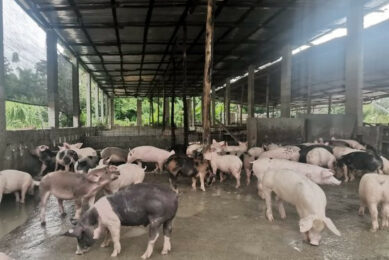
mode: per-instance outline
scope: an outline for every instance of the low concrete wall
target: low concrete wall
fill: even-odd
[[[84,138],[88,136],[96,135],[98,129],[94,128],[64,128],[60,129],[29,130],[5,131],[5,145],[4,158],[2,158],[2,169],[16,169],[28,172],[34,175],[39,172],[41,164],[37,158],[33,157],[30,153],[31,149],[39,145],[47,145],[55,149],[64,142],[68,142],[72,143],[77,142],[84,142]]]
[[[329,139],[334,136],[338,138],[349,138],[353,136],[355,123],[355,118],[349,116],[341,115],[312,114],[308,115],[299,115],[299,118],[307,120],[306,125],[307,141],[312,141],[317,138],[321,137],[325,139]]]

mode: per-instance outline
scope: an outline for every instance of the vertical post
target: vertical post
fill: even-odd
[[[211,86],[212,91],[211,98],[211,112],[212,126],[215,126],[216,124],[216,89],[214,85]]]
[[[308,52],[307,56],[308,57],[304,60],[306,64],[306,68],[307,76],[306,81],[307,87],[306,85],[307,97],[307,101],[306,99],[307,105],[307,114],[311,114],[311,108],[312,104],[311,95],[312,79],[313,65],[312,59],[313,55]]]
[[[95,85],[95,93],[94,91],[95,99],[94,106],[95,116],[96,124],[99,120],[99,89],[97,85]]]
[[[104,123],[104,91],[103,93],[102,89],[100,89],[100,122],[103,123]]]
[[[186,103],[187,101],[187,105],[188,111],[187,110],[188,118],[189,126],[193,126],[193,119],[192,104],[192,100],[189,96],[189,98],[187,98]]]
[[[171,126],[171,146],[174,147],[176,143],[175,130],[175,124],[174,120],[175,112],[174,108],[175,98],[175,94],[176,76],[176,66],[174,54],[174,49],[176,48],[173,48],[173,55],[172,59],[173,67],[173,82],[171,102],[171,122],[170,120]]]
[[[250,65],[248,69],[248,109],[248,116],[249,118],[253,118],[254,116],[254,80],[255,82],[254,73],[254,66],[252,65]]]
[[[3,39],[4,35],[3,34],[4,30],[3,21],[3,2],[4,1],[0,0],[0,170],[4,169],[5,165],[4,151],[6,146],[5,139],[6,141],[6,124],[5,91],[5,80],[4,59],[4,44]]]
[[[192,97],[193,114],[193,127],[195,127],[196,123],[196,102],[195,97]]]
[[[186,96],[187,80],[187,43],[186,45],[187,37],[187,30],[186,21],[185,19],[183,26],[183,96],[184,124],[184,145],[187,146],[188,144],[189,131],[188,112],[188,105]]]
[[[110,128],[111,130],[114,126],[115,112],[114,99],[113,97],[109,99],[110,113],[109,115],[110,119],[109,119],[110,121],[109,126],[110,124]]]
[[[243,85],[241,92],[240,107],[239,114],[240,112],[239,118],[240,116],[240,125],[243,125],[243,107],[244,93],[244,89],[245,89]]]
[[[225,123],[226,125],[230,125],[231,124],[230,115],[231,114],[230,111],[231,104],[230,103],[230,91],[231,85],[230,80],[228,77],[226,84],[225,92],[224,105],[225,119]]]
[[[137,98],[137,125],[138,127],[142,126],[142,100],[141,98]]]
[[[80,112],[79,93],[79,61],[76,57],[72,65],[72,86],[73,114],[73,127],[80,127]]]
[[[213,55],[214,33],[214,10],[215,0],[208,0],[207,11],[206,29],[205,50],[205,64],[204,69],[203,92],[203,109],[202,114],[203,136],[202,138],[203,144],[210,144],[211,140],[210,129],[209,108],[210,110],[210,96],[212,80]]]
[[[270,74],[268,74],[266,78],[266,116],[268,119],[270,115],[268,114],[270,113],[269,106],[270,88]]]
[[[165,85],[163,81],[163,105],[162,122],[162,131],[164,131],[166,127],[167,122],[166,118],[168,113],[168,103],[166,97]]]
[[[286,45],[283,49],[282,51],[281,76],[281,92],[280,90],[281,96],[280,98],[281,102],[281,117],[290,117],[290,113],[291,93],[291,88],[292,66],[292,54],[290,45]]]
[[[346,46],[345,79],[345,111],[346,115],[353,116],[356,120],[356,126],[357,128],[363,125],[362,100],[363,78],[363,22],[364,12],[363,8],[364,4],[364,0],[349,0],[349,12],[347,18],[347,26],[348,34],[346,40]]]
[[[53,29],[49,29],[46,34],[47,58],[47,80],[48,102],[48,111],[49,127],[55,128],[59,128],[59,122],[58,118],[59,114],[58,109],[58,72],[57,49],[57,37]]]
[[[91,74],[89,73],[88,72],[89,78],[86,90],[86,115],[87,119],[86,126],[91,127],[92,125],[92,118],[91,101],[91,82],[92,84]]]
[[[151,95],[150,100],[150,107],[151,121],[151,125],[154,126],[154,109],[153,98]]]
[[[157,125],[159,128],[160,122],[160,99],[159,94],[158,92],[157,103]]]
[[[332,94],[329,94],[328,107],[328,114],[331,114],[332,108]]]

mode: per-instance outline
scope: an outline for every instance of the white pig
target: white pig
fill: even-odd
[[[80,159],[86,157],[90,156],[95,157],[97,156],[97,151],[90,147],[81,148],[83,144],[84,143],[69,144],[65,142],[64,142],[62,147],[59,147],[61,151],[63,149],[68,149],[73,150],[76,152]]]
[[[384,157],[385,156],[380,156],[382,160],[383,164],[383,173],[387,175],[389,175],[389,160]]]
[[[299,223],[300,232],[304,235],[306,240],[312,245],[319,245],[321,238],[321,232],[326,227],[333,232],[337,237],[341,235],[339,231],[330,218],[326,217],[326,196],[322,189],[316,184],[301,174],[287,169],[283,169],[279,170],[271,170],[266,172],[263,177],[263,191],[265,195],[266,203],[266,216],[269,221],[273,221],[271,194],[273,191],[277,196],[277,202],[280,215],[282,219],[287,218],[283,204],[283,200],[295,206],[298,214],[300,218]]]
[[[363,145],[358,142],[359,141],[348,139],[337,139],[334,137],[332,137],[331,140],[341,141],[346,143],[352,148],[360,150],[366,150],[366,146]]]
[[[267,151],[260,154],[259,157],[260,158],[267,158],[282,159],[294,161],[299,161],[300,155],[299,151],[301,149],[295,146],[284,146],[286,147],[281,147],[270,150]]]
[[[130,149],[127,159],[128,164],[138,160],[145,162],[152,162],[156,163],[157,166],[156,171],[162,171],[164,162],[172,155],[175,154],[174,150],[173,150],[169,152],[165,150],[156,147],[150,146],[140,146],[133,149]]]
[[[323,168],[319,166],[302,163],[279,159],[261,158],[253,162],[253,171],[258,180],[258,192],[259,196],[264,197],[262,190],[262,178],[265,173],[270,170],[289,169],[299,173],[310,179],[317,184],[339,185],[341,182],[334,177],[334,174],[331,170]]]
[[[245,152],[247,151],[248,147],[248,142],[238,142],[238,146],[228,146],[228,144],[222,148],[223,153],[226,153],[238,156],[239,157]]]
[[[257,158],[261,155],[260,154],[264,152],[264,149],[261,147],[253,147],[249,149],[248,152],[249,155],[255,158]]]
[[[142,183],[144,179],[146,167],[142,168],[136,164],[131,164],[128,163],[120,165],[116,168],[118,169],[120,174],[116,180],[114,180],[104,187],[104,190],[109,193],[114,193],[132,184]]]
[[[330,152],[326,149],[318,147],[313,149],[307,153],[306,158],[306,162],[309,164],[315,165],[323,167],[326,167],[333,170],[335,166],[336,160],[335,156]]]
[[[0,204],[2,199],[3,194],[15,193],[14,194],[16,198],[16,202],[25,203],[25,196],[28,190],[32,193],[35,186],[39,186],[39,182],[33,180],[30,174],[21,171],[15,170],[4,170],[0,172]],[[20,196],[18,195],[20,191]]]
[[[354,149],[349,147],[335,146],[333,148],[333,154],[337,160],[341,158],[341,157],[345,155],[353,152],[357,152],[361,150]]]
[[[233,155],[221,155],[217,153],[220,152],[216,149],[211,149],[210,151],[206,151],[204,154],[204,159],[210,161],[211,166],[213,174],[216,175],[218,169],[221,171],[220,176],[220,182],[224,181],[223,174],[224,173],[228,173],[232,174],[235,178],[236,180],[236,184],[235,188],[239,188],[240,186],[240,177],[242,166],[242,161],[237,156]]]
[[[272,143],[271,143],[267,145],[263,145],[264,150],[267,151],[268,151],[282,147],[283,146],[278,144]]]
[[[382,203],[382,227],[389,227],[389,176],[373,173],[367,173],[369,174],[364,174],[360,181],[359,188],[360,206],[359,211],[359,215],[364,215],[365,207],[368,207],[370,213],[372,224],[371,232],[377,231],[379,227],[378,218],[378,205]]]

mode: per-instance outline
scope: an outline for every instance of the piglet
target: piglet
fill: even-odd
[[[60,145],[60,150],[67,149],[74,150],[77,154],[79,158],[87,157],[88,156],[93,156],[91,157],[97,156],[97,151],[90,147],[81,148],[83,144],[83,143],[70,144],[65,142],[64,141],[62,148]]]
[[[338,141],[346,143],[348,145],[352,148],[360,150],[366,150],[366,146],[362,145],[362,144],[355,140],[349,139],[338,139],[334,137],[333,138],[332,136],[331,141]]]
[[[286,215],[283,203],[285,201],[295,206],[298,214],[300,218],[299,222],[300,232],[304,234],[307,241],[312,245],[319,245],[321,238],[321,232],[326,227],[339,237],[340,233],[330,218],[326,217],[325,208],[326,210],[326,196],[322,189],[316,184],[301,174],[285,169],[280,170],[271,170],[266,172],[263,177],[263,190],[266,202],[266,216],[269,221],[273,221],[271,195],[272,191],[276,194],[278,207],[281,218],[285,219]]]
[[[63,167],[65,171],[74,171],[74,167],[79,158],[77,153],[73,150],[69,149],[61,149],[57,154],[56,156],[55,171],[59,170],[61,165]]]
[[[230,146],[227,144],[222,148],[222,152],[226,154],[236,155],[236,156],[240,157],[243,153],[247,151],[248,147],[248,142],[238,142],[238,146]]]
[[[16,198],[16,202],[25,203],[25,196],[28,190],[32,194],[35,186],[39,186],[39,182],[33,180],[30,174],[21,171],[15,170],[4,170],[0,172],[0,202],[1,204],[3,194],[15,193],[14,194]],[[20,191],[20,196],[19,194]]]
[[[120,174],[116,180],[114,180],[104,187],[104,191],[111,194],[116,192],[132,184],[135,184],[142,183],[145,177],[145,173],[146,167],[142,169],[139,165],[126,163],[126,164],[119,165],[117,168]]]
[[[377,207],[382,203],[382,227],[389,227],[389,176],[378,174],[372,173],[368,173],[363,176],[360,181],[359,188],[360,206],[359,211],[359,215],[364,215],[366,206],[368,208],[370,213],[372,224],[371,232],[377,231],[379,227],[378,216],[378,211]]]
[[[256,159],[265,151],[264,148],[260,147],[253,147],[251,148],[246,152],[250,155],[250,156],[255,158]]]
[[[152,162],[156,163],[157,166],[156,171],[162,171],[164,162],[172,155],[176,153],[173,151],[169,152],[165,150],[156,147],[150,146],[140,146],[130,150],[128,154],[127,160],[128,164],[138,160],[144,162]]]
[[[46,145],[40,145],[31,150],[31,154],[37,157],[41,163],[41,169],[38,175],[40,177],[46,174],[55,170],[56,162],[56,153],[50,150],[50,148]]]
[[[90,206],[93,204],[96,194],[106,185],[118,178],[119,172],[116,166],[105,166],[105,167],[92,170],[87,174],[81,174],[63,171],[57,171],[50,173],[43,177],[40,183],[40,218],[42,226],[46,224],[45,219],[46,204],[51,194],[57,198],[61,215],[65,215],[63,204],[63,200],[74,200],[75,202],[76,210],[74,219],[79,219],[83,205],[88,201]]]
[[[327,149],[318,147],[311,150],[306,154],[306,163],[319,166],[328,168],[332,170],[334,170],[336,163],[336,159],[334,155],[330,152]]]
[[[128,154],[128,151],[124,149],[117,147],[105,147],[101,152],[101,158],[104,162],[108,161],[112,164],[121,164],[126,163]]]
[[[282,159],[294,161],[299,161],[300,155],[299,150],[300,152],[300,148],[295,146],[284,146],[286,147],[281,147],[269,150],[264,152],[259,155],[259,158],[265,158]]]
[[[64,235],[77,238],[77,249],[76,254],[82,254],[86,252],[102,234],[105,234],[105,239],[101,246],[104,247],[108,246],[110,241],[109,234],[113,242],[114,249],[111,255],[113,257],[117,256],[121,251],[120,236],[120,230],[121,226],[149,226],[149,239],[146,251],[142,256],[143,259],[147,259],[152,255],[155,242],[159,236],[159,230],[162,225],[163,227],[164,240],[162,252],[163,256],[171,250],[170,238],[172,230],[172,223],[177,211],[178,203],[178,198],[176,193],[167,188],[152,184],[141,183],[133,185],[126,189],[109,196],[103,197],[96,202],[82,217],[75,227],[66,232]]]

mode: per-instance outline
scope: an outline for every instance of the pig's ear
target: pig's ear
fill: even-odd
[[[300,219],[299,224],[300,232],[303,233],[307,232],[312,228],[313,224],[313,219],[314,219],[312,215],[310,215],[302,219]]]
[[[78,143],[74,144],[75,147],[79,149],[82,147],[83,143]]]
[[[62,236],[74,237],[79,238],[81,235],[81,229],[69,229],[69,230],[62,234]]]
[[[89,181],[96,183],[98,183],[101,178],[102,177],[92,173],[88,173],[86,177]]]
[[[212,141],[212,144],[216,144],[217,142],[214,138]]]
[[[340,236],[341,236],[341,234],[334,224],[330,218],[326,217],[323,220],[329,230],[333,232],[335,235]]]
[[[64,142],[63,145],[64,148],[69,149],[70,149],[70,145],[66,142]]]

